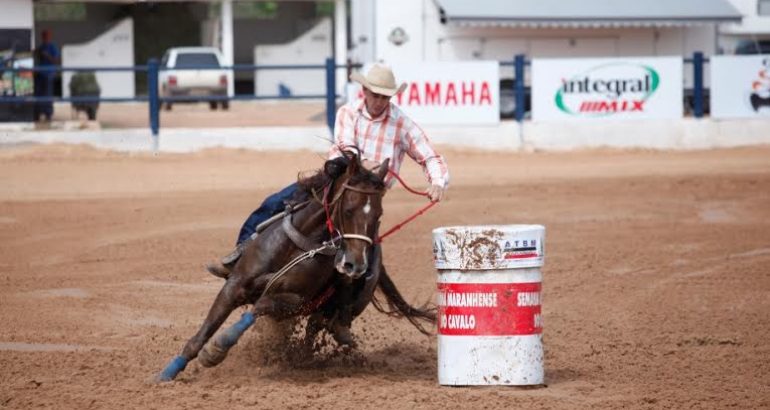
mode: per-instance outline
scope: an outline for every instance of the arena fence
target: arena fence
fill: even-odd
[[[342,97],[337,92],[336,73],[341,69],[349,71],[362,66],[350,63],[343,65],[336,64],[330,57],[324,64],[310,65],[236,65],[221,67],[186,67],[186,69],[213,70],[246,71],[256,72],[263,70],[324,70],[326,75],[325,94],[277,95],[266,96],[250,94],[239,94],[231,96],[164,96],[159,94],[159,74],[163,69],[157,59],[150,59],[146,65],[115,67],[38,67],[27,68],[0,67],[0,72],[3,76],[10,75],[10,83],[15,84],[14,76],[42,72],[105,72],[128,71],[136,73],[143,73],[147,76],[148,94],[128,97],[74,96],[65,97],[53,96],[34,96],[0,95],[0,104],[9,104],[26,105],[44,102],[101,103],[147,102],[149,127],[153,135],[157,136],[161,127],[160,110],[162,104],[194,100],[211,102],[227,101],[301,99],[324,99],[326,103],[326,119],[329,129],[333,128],[338,98]],[[500,66],[513,68],[513,94],[515,101],[515,121],[524,121],[527,108],[527,99],[530,94],[530,89],[526,84],[526,68],[532,64],[525,55],[516,55],[512,61],[500,61]],[[691,58],[685,58],[684,63],[692,65],[693,83],[693,90],[686,90],[686,99],[692,103],[692,115],[696,118],[703,118],[706,95],[704,88],[704,65],[710,61],[700,52],[695,52]]]

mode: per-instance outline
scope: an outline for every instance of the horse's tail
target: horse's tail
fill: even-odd
[[[411,306],[408,302],[406,302],[384,269],[380,273],[378,287],[384,296],[387,307],[383,306],[383,302],[379,300],[376,293],[371,300],[377,310],[390,316],[400,318],[404,317],[418,329],[422,334],[429,335],[433,334],[423,326],[426,324],[433,325],[436,321],[436,308],[425,305],[419,308]]]

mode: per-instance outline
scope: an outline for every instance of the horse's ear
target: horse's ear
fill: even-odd
[[[361,163],[359,158],[357,155],[353,154],[349,160],[347,168],[347,171],[348,175],[356,175],[359,171],[361,167]]]
[[[389,169],[390,157],[380,164],[377,176],[378,176],[380,180],[384,181],[384,180],[387,175]]]
[[[344,174],[348,165],[348,159],[344,157],[340,157],[326,161],[324,165],[324,171],[326,175],[333,179],[335,179]]]

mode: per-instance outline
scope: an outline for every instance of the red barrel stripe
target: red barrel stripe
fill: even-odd
[[[541,283],[438,283],[438,334],[443,335],[496,336],[533,335],[542,333],[541,302]]]

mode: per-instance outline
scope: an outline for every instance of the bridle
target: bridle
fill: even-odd
[[[340,205],[340,201],[346,191],[351,191],[369,195],[377,195],[383,192],[380,190],[367,190],[350,185],[346,180],[331,200],[329,199],[332,183],[328,184],[324,189],[324,195],[322,201],[326,215],[326,219],[325,223],[333,242],[335,242],[335,246],[339,249],[340,245],[337,241],[345,239],[352,239],[361,240],[368,243],[369,245],[373,245],[375,241],[368,236],[356,233],[346,233],[342,231],[342,208]],[[332,216],[336,213],[337,219],[340,223],[340,228],[335,227]]]

